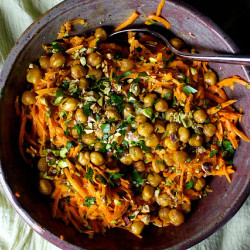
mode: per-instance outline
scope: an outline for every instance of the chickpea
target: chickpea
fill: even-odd
[[[77,122],[78,123],[85,123],[87,120],[87,116],[84,114],[82,109],[78,108],[75,113],[75,119]]]
[[[108,106],[110,107],[107,107],[105,114],[109,119],[114,119],[116,121],[120,119],[120,115],[117,109],[113,106]]]
[[[89,79],[88,79],[84,77],[80,78],[78,86],[80,90],[86,90],[88,88],[89,84]]]
[[[163,98],[167,100],[172,100],[173,94],[173,93],[172,89],[165,88],[162,90],[161,97],[162,98]]]
[[[147,177],[148,182],[151,186],[156,187],[159,185],[162,180],[162,178],[159,174],[155,173],[150,174],[152,173],[150,173]]]
[[[145,201],[149,201],[154,195],[154,187],[153,187],[150,185],[145,185],[142,192],[142,199]]]
[[[39,61],[41,68],[46,70],[46,69],[50,68],[50,60],[49,56],[45,55],[43,56],[41,56]]]
[[[180,38],[174,37],[176,38],[171,38],[170,40],[170,44],[178,50],[182,48],[181,47],[185,46],[184,45],[184,43]]]
[[[157,203],[162,207],[165,207],[170,205],[171,201],[171,200],[167,194],[166,193],[162,193],[164,194],[159,195],[157,199]]]
[[[48,163],[47,165],[46,159],[47,158],[43,157],[39,159],[38,164],[37,166],[39,171],[44,172],[46,172],[49,168]]]
[[[185,219],[183,214],[179,211],[176,209],[172,209],[171,211],[170,209],[169,216],[170,221],[174,226],[178,226],[180,225],[184,222],[184,218]]]
[[[129,154],[127,155],[126,155],[120,158],[120,160],[123,164],[127,165],[131,165],[133,162],[133,161]]]
[[[134,68],[134,62],[132,60],[128,59],[122,59],[120,68],[122,72],[130,71],[131,70]]]
[[[168,105],[166,101],[162,99],[160,99],[155,105],[155,110],[159,112],[166,112],[168,108]]]
[[[173,154],[173,160],[174,160],[176,164],[180,164],[185,162],[187,160],[188,156],[188,154],[186,152],[182,151],[175,151]]]
[[[196,111],[195,111],[193,115],[195,121],[199,123],[204,123],[206,121],[207,117],[207,116],[204,110],[200,109]]]
[[[90,162],[90,153],[87,151],[83,151],[85,152],[80,152],[79,154],[78,161],[79,161],[81,165],[85,166],[89,164]]]
[[[82,142],[87,145],[89,145],[93,144],[96,139],[95,134],[93,133],[89,133],[91,134],[83,134],[82,137]]]
[[[180,146],[179,143],[180,142],[172,142],[170,138],[166,138],[164,142],[164,146],[165,148],[169,148],[170,150],[174,150],[174,151],[178,150]]]
[[[102,75],[103,74],[101,70],[97,69],[96,69],[92,68],[94,69],[89,69],[88,74],[88,76],[93,76],[97,81],[101,79]]]
[[[170,121],[172,121],[174,116],[175,111],[176,112],[173,108],[169,108],[165,113],[165,120]]]
[[[77,131],[74,127],[72,130],[71,128],[71,134],[74,139],[79,139],[79,136]]]
[[[63,66],[65,63],[65,58],[62,53],[58,52],[57,52],[51,56],[50,61],[50,66],[54,68],[58,68]]]
[[[159,218],[166,223],[170,223],[169,215],[170,209],[167,207],[163,207],[165,208],[161,208],[158,213]]]
[[[143,160],[144,155],[142,149],[138,147],[130,147],[129,150],[129,154],[132,160],[134,161]]]
[[[90,54],[89,54],[87,58],[87,63],[92,66],[95,67],[100,64],[101,64],[102,60],[102,58],[100,54],[95,52],[94,52]]]
[[[155,160],[152,161],[152,167],[154,172],[157,173],[162,172],[160,171],[165,171],[166,167],[164,163],[160,157],[158,156],[156,156]]]
[[[154,129],[153,125],[151,123],[145,122],[147,123],[140,124],[138,127],[138,131],[139,135],[146,137],[151,135]]]
[[[122,135],[118,136],[116,134],[113,140],[113,141],[117,143],[117,145],[119,145],[124,141],[124,137]],[[115,126],[114,126],[111,126],[111,129],[114,127],[115,130],[116,128]],[[116,130],[113,132],[115,133]]]
[[[217,76],[216,75],[213,71],[210,70],[208,71],[204,74],[204,82],[210,85],[212,85],[216,84],[217,80]]]
[[[146,95],[143,100],[145,108],[146,107],[152,107],[154,102],[155,101],[157,97],[156,94],[150,93]]]
[[[147,147],[156,148],[159,143],[159,140],[157,136],[158,135],[152,134],[150,136],[145,138],[145,144]]]
[[[167,153],[164,155],[164,162],[165,162],[167,166],[173,166],[175,163],[173,159],[173,154]]]
[[[132,115],[134,111],[132,105],[127,103],[127,104],[124,105],[124,108],[123,115],[126,120],[130,115]]]
[[[95,38],[97,38],[103,41],[104,40],[106,40],[107,36],[107,34],[105,30],[101,28],[98,28],[96,29],[94,34]]]
[[[189,129],[184,127],[180,127],[178,130],[178,135],[181,142],[187,143],[189,141],[190,137],[190,133]]]
[[[29,91],[25,91],[22,95],[22,98],[21,99],[23,104],[26,105],[31,105],[36,103],[36,94],[33,92]]]
[[[133,168],[137,168],[135,169],[139,172],[144,172],[145,170],[145,165],[143,161],[139,161],[135,162],[133,166],[135,167]]]
[[[103,137],[104,135],[103,131],[99,128],[98,127],[95,131],[95,135],[96,135],[98,139],[99,137],[99,139]]]
[[[167,124],[166,131],[168,132],[168,136],[169,135],[173,133],[177,133],[178,130],[180,126],[179,124],[175,122],[170,122],[172,123]]]
[[[73,111],[77,109],[78,101],[76,99],[72,98],[67,98],[65,102],[63,104],[63,108],[64,110],[69,112]]]
[[[207,137],[211,137],[215,134],[216,130],[216,126],[214,124],[210,123],[206,124],[205,124],[203,128],[203,132]]]
[[[135,120],[138,124],[145,123],[147,121],[147,117],[142,114],[138,114],[135,118]]]
[[[190,203],[184,202],[186,203],[181,204],[182,211],[186,214],[190,212],[191,212],[191,203]]]
[[[51,184],[48,180],[44,179],[40,179],[39,182],[39,187],[38,187],[41,194],[46,195],[50,195],[52,193],[52,189],[53,189]]]
[[[30,69],[29,69],[27,73],[26,78],[28,82],[34,84],[34,85],[40,82],[40,81],[42,77],[42,72],[39,68],[35,67]]]
[[[194,189],[197,191],[200,191],[205,187],[206,183],[205,179],[204,178],[201,178],[197,179],[197,180],[194,185],[193,188]]]
[[[85,76],[87,73],[87,71],[83,66],[79,65],[74,65],[71,69],[71,75],[74,79],[78,79]]]
[[[133,223],[131,227],[131,232],[136,235],[140,235],[144,227],[144,223],[140,221],[137,221],[133,222]]]
[[[90,155],[90,159],[93,164],[97,166],[103,165],[104,163],[104,158],[102,154],[98,152],[92,152]]]
[[[105,149],[105,144],[103,142],[99,141],[100,142],[95,143],[94,147],[95,149],[95,151],[99,151]]]
[[[196,134],[191,138],[189,140],[190,147],[191,146],[195,147],[202,146],[203,141],[203,137],[201,135],[197,134]]]
[[[165,131],[165,122],[162,120],[157,119],[157,121],[156,119],[154,126],[155,124],[155,132],[158,133],[164,133]]]

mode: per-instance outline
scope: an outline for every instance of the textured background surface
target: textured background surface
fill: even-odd
[[[0,70],[5,59],[11,48],[26,28],[38,17],[52,7],[62,1],[60,0],[0,0]],[[186,0],[186,2],[197,8],[210,17],[226,31],[233,39],[240,48],[250,54],[250,50],[248,46],[245,29],[250,23],[247,17],[250,10],[250,0],[238,0],[236,6],[234,1],[221,0],[218,7],[218,0],[206,2],[198,0]],[[15,212],[4,197],[0,187],[0,249],[31,249],[48,250],[59,249],[46,241],[33,231],[23,221]],[[191,249],[219,249],[234,249],[239,250],[250,249],[250,197],[236,215],[222,228],[210,237]]]

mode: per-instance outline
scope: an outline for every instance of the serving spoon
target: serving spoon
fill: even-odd
[[[153,36],[159,38],[163,41],[164,41],[168,48],[175,54],[184,59],[199,61],[213,62],[218,63],[224,63],[242,65],[250,65],[250,56],[240,55],[226,55],[206,54],[194,54],[190,53],[182,52],[174,48],[170,43],[164,36],[157,32],[146,29],[127,29],[125,30],[121,30],[113,33],[108,37],[113,37],[120,34],[128,32],[135,32],[148,33]]]

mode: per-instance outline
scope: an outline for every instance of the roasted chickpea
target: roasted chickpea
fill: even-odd
[[[184,218],[185,219],[183,214],[179,211],[176,209],[172,209],[171,211],[170,209],[169,216],[170,221],[174,226],[178,226],[180,225],[184,222]]]
[[[132,105],[127,103],[127,104],[124,105],[124,108],[123,113],[124,119],[126,119],[131,115],[135,112],[134,111]]]
[[[90,162],[90,153],[87,151],[83,151],[85,152],[80,152],[79,154],[78,161],[79,161],[81,165],[85,166],[89,164]]]
[[[103,74],[101,70],[93,68],[94,69],[89,69],[88,74],[88,76],[92,76],[97,80],[101,79],[102,75]]]
[[[69,112],[73,111],[77,109],[78,101],[76,99],[72,98],[67,98],[65,102],[63,104],[63,108],[64,110]]]
[[[82,137],[82,142],[85,144],[89,145],[93,144],[96,139],[95,134],[93,133],[89,133],[91,134],[83,134]]]
[[[127,165],[131,165],[133,162],[133,161],[129,154],[127,155],[126,155],[120,158],[120,160],[123,164]]]
[[[200,178],[198,179],[197,179],[193,187],[193,189],[197,190],[195,191],[200,191],[205,187],[206,183],[206,182],[204,178]]]
[[[156,148],[159,143],[159,140],[157,136],[158,135],[152,134],[150,136],[145,138],[145,145],[152,148]]]
[[[158,213],[159,218],[166,223],[170,223],[169,215],[170,209],[167,207],[163,207],[165,208],[161,208]]]
[[[50,195],[52,192],[52,188],[53,190],[51,183],[46,179],[40,179],[39,182],[39,190],[41,194],[46,195]]]
[[[132,60],[128,59],[122,59],[121,63],[121,67],[120,68],[122,72],[124,72],[132,70],[134,67],[134,62]]]
[[[79,108],[79,109],[76,110],[75,115],[75,119],[77,122],[78,123],[85,123],[87,121],[87,117],[83,112],[83,110]]]
[[[184,202],[186,203],[181,204],[182,211],[186,214],[190,212],[191,212],[191,203],[190,203]]]
[[[154,195],[154,187],[153,187],[150,185],[145,185],[142,192],[142,199],[145,201],[149,201]]]
[[[74,127],[72,130],[71,128],[71,134],[74,139],[79,139],[79,136],[77,131]]]
[[[202,146],[203,141],[203,137],[201,135],[197,134],[196,134],[191,138],[189,140],[190,147],[191,146],[195,147]]]
[[[176,164],[180,164],[185,162],[187,160],[188,156],[188,154],[184,151],[175,151],[173,154],[173,160],[174,160]]]
[[[137,168],[135,169],[139,172],[144,172],[145,170],[145,165],[143,161],[139,161],[135,162],[133,166],[135,167],[133,168]]]
[[[94,146],[95,150],[95,151],[99,151],[105,149],[105,144],[103,142],[99,141],[100,142],[96,142]]]
[[[43,56],[41,56],[39,61],[41,68],[45,70],[49,68],[50,68],[50,60],[49,56],[45,55]]]
[[[94,52],[90,54],[89,54],[87,58],[87,63],[92,66],[95,67],[100,64],[101,64],[102,60],[102,58],[100,54],[95,52]]]
[[[78,79],[85,76],[87,73],[87,71],[83,66],[79,65],[74,65],[71,69],[71,75],[74,79]]]
[[[78,85],[79,89],[82,90],[86,90],[88,88],[89,84],[89,79],[88,79],[84,77],[83,77],[81,78],[80,79]]]
[[[173,108],[169,108],[165,113],[165,120],[170,121],[172,121],[174,116],[175,111],[176,112]]]
[[[50,66],[54,68],[58,68],[63,66],[65,63],[65,58],[62,53],[58,52],[57,52],[51,56],[50,61]]]
[[[100,138],[99,139],[103,137],[104,135],[103,131],[99,128],[98,128],[96,129],[95,130],[95,135],[98,137],[96,138]]]
[[[39,68],[35,67],[30,69],[29,69],[26,76],[27,81],[35,85],[35,84],[39,83],[42,77],[42,72]]]
[[[206,124],[205,124],[203,128],[203,132],[207,137],[211,137],[215,134],[216,130],[216,126],[214,124],[210,123]]]
[[[164,133],[165,131],[165,122],[162,120],[157,119],[157,121],[156,119],[154,126],[155,124],[155,132],[158,133]]]
[[[173,154],[167,153],[165,154],[164,155],[164,162],[165,162],[167,166],[173,166],[175,163],[173,159]]]
[[[26,105],[31,105],[36,103],[36,94],[33,92],[29,91],[25,91],[22,95],[22,98],[21,99],[23,104]]]
[[[152,173],[150,173],[147,177],[148,182],[151,186],[156,187],[159,185],[162,180],[162,178],[159,174],[155,173],[150,174]]]
[[[180,38],[174,37],[176,38],[171,38],[170,40],[170,44],[178,50],[182,48],[181,47],[185,46],[184,45],[184,43]]]
[[[157,202],[161,207],[165,207],[170,205],[171,201],[170,197],[165,193],[162,193],[164,194],[159,195],[157,199]]]
[[[101,28],[98,28],[96,29],[94,34],[95,38],[97,38],[103,41],[104,40],[106,40],[107,36],[107,34],[105,30]]]
[[[156,94],[150,93],[146,95],[143,100],[145,108],[146,107],[152,107],[154,102],[154,100],[155,102],[157,97]]]
[[[108,106],[110,107],[107,107],[105,114],[109,119],[114,119],[116,121],[120,119],[120,115],[117,109],[113,106]]]
[[[168,136],[169,135],[173,133],[177,133],[178,130],[180,126],[179,124],[175,122],[170,122],[172,123],[167,124],[166,131],[168,132]]]
[[[129,154],[132,160],[134,161],[143,160],[144,155],[142,149],[138,147],[130,147],[129,150]]]
[[[170,138],[166,138],[164,142],[164,147],[169,148],[171,150],[178,150],[180,146],[178,141],[176,142],[172,142]]]
[[[37,166],[39,171],[44,172],[46,172],[49,168],[48,163],[47,165],[46,159],[47,158],[43,157],[39,159],[38,164]]]
[[[137,221],[133,222],[133,223],[131,227],[131,232],[136,235],[140,235],[143,230],[144,226],[144,223],[140,221]]]
[[[206,121],[207,117],[207,116],[204,110],[200,109],[196,111],[195,111],[193,115],[195,121],[199,123],[204,123]]]
[[[124,141],[124,137],[121,135],[117,136],[119,135],[115,135],[113,141],[117,143],[117,145],[119,145]],[[115,134],[116,129],[114,132]],[[113,128],[113,126],[110,127]],[[115,125],[114,128],[115,130]]]
[[[104,163],[104,158],[102,154],[98,152],[92,152],[90,155],[90,159],[93,164],[97,166],[103,165]]]
[[[155,106],[155,110],[159,112],[163,112],[167,111],[168,107],[168,105],[166,101],[162,99],[160,99],[160,100],[156,102]]]
[[[154,160],[152,162],[152,167],[154,172],[157,173],[162,172],[160,171],[165,171],[166,167],[164,163],[160,157],[158,156],[156,156]]]
[[[138,131],[139,135],[146,137],[147,137],[151,135],[154,129],[153,125],[151,123],[145,122],[147,123],[140,124],[138,127]]]
[[[211,70],[207,71],[204,75],[204,82],[210,85],[212,85],[216,84],[217,80],[217,77],[215,73]]]
[[[162,98],[163,98],[167,100],[172,100],[173,94],[173,93],[172,89],[165,88],[162,90],[161,97]]]
[[[178,130],[178,135],[181,142],[187,143],[189,141],[190,137],[190,133],[189,129],[184,127],[180,127]]]
[[[147,117],[142,114],[138,114],[137,116],[136,114],[135,120],[138,124],[145,123],[147,121]]]

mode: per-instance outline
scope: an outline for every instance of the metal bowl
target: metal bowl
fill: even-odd
[[[50,42],[56,39],[60,26],[67,21],[78,18],[85,18],[89,23],[88,27],[76,26],[73,33],[77,34],[93,30],[97,27],[104,26],[109,29],[122,22],[136,9],[142,16],[131,26],[138,27],[143,26],[146,15],[156,12],[158,1],[146,0],[126,0],[120,1],[86,0],[65,1],[52,9],[32,24],[25,32],[13,48],[6,61],[0,76],[0,84],[3,89],[1,100],[0,135],[1,141],[0,145],[1,158],[0,179],[6,195],[18,213],[30,226],[47,240],[64,249],[75,249],[82,248],[95,249],[99,248],[106,249],[137,249],[141,248],[154,249],[162,248],[183,249],[191,246],[206,238],[229,220],[237,211],[243,203],[249,193],[250,187],[249,179],[250,145],[242,140],[235,154],[234,161],[236,173],[232,175],[232,181],[231,185],[225,178],[213,177],[210,184],[214,191],[198,202],[184,224],[178,227],[170,226],[166,228],[147,227],[143,233],[143,239],[139,239],[125,230],[117,229],[108,230],[106,235],[95,235],[94,239],[88,239],[86,235],[78,233],[73,227],[64,225],[61,221],[52,219],[49,206],[49,199],[41,196],[37,189],[38,174],[36,170],[26,165],[21,158],[18,149],[18,138],[19,124],[14,109],[14,101],[16,96],[22,92],[25,84],[25,76],[29,63],[37,60],[42,52],[41,44]],[[171,32],[182,38],[190,45],[203,52],[210,50],[228,53],[236,53],[237,49],[233,42],[210,20],[195,10],[177,1],[167,0],[162,15],[168,19],[172,25]],[[250,126],[247,122],[250,118],[249,100],[246,87],[236,85],[234,91],[226,90],[229,97],[238,100],[236,107],[242,107],[245,112],[240,126],[245,131],[249,131]],[[234,75],[238,75],[249,81],[248,70],[244,67],[231,65],[211,64],[221,78]],[[20,197],[14,196],[15,192],[20,192]],[[60,240],[60,235],[64,236],[65,240]],[[164,34],[169,35],[163,28]]]

